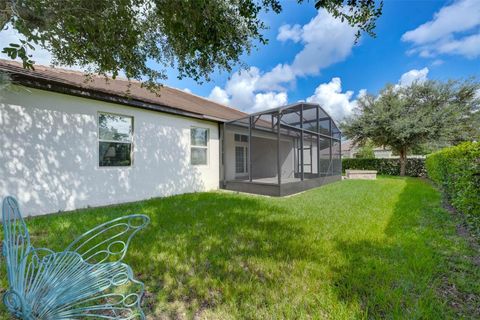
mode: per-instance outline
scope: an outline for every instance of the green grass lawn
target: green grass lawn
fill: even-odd
[[[33,244],[60,250],[75,237],[95,225],[121,215],[143,212],[151,217],[151,224],[135,238],[125,260],[146,285],[145,311],[151,319],[187,318],[214,319],[344,319],[385,318],[419,319],[472,318],[480,317],[480,268],[471,257],[476,253],[456,231],[456,219],[442,208],[440,194],[426,182],[419,179],[381,178],[375,181],[341,181],[288,198],[270,198],[218,192],[183,195],[109,207],[87,209],[28,220]],[[2,292],[7,283],[2,271]],[[2,305],[0,316],[7,317]]]

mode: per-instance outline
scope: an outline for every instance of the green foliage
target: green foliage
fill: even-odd
[[[178,70],[178,78],[190,77],[199,82],[209,79],[210,74],[217,70],[231,71],[243,55],[250,53],[255,46],[268,43],[262,32],[268,27],[260,18],[262,12],[271,11],[278,13],[283,9],[279,0],[248,0],[240,1],[206,0],[202,1],[192,0],[0,0],[0,30],[11,26],[24,37],[20,44],[13,43],[2,50],[12,59],[18,57],[22,59],[24,67],[33,68],[34,61],[29,52],[35,44],[51,52],[54,65],[79,66],[92,73],[115,77],[122,72],[129,78],[141,80],[151,89],[156,88],[156,81],[167,78],[165,68],[174,67]],[[382,1],[377,8],[374,0],[321,0],[316,2],[317,8],[324,8],[359,30],[373,35],[376,19],[381,13]]]
[[[480,88],[480,83],[468,79],[468,81],[449,81],[444,83],[436,81],[428,81],[421,83],[415,83],[406,87],[401,87],[389,85],[384,88],[377,97],[368,95],[358,100],[359,110],[353,117],[347,119],[341,126],[344,136],[351,139],[356,143],[361,143],[369,139],[376,145],[382,145],[389,146],[400,155],[401,171],[408,151],[414,149],[423,144],[435,141],[447,141],[454,144],[463,141],[480,138],[480,132],[480,102],[480,98],[476,94]]]
[[[374,150],[374,146],[375,147],[371,141],[368,141],[359,147],[358,151],[355,155],[356,158],[375,158]]]
[[[441,186],[453,206],[461,212],[466,214],[467,221],[479,240],[480,238],[480,142],[468,142],[456,146],[443,149],[428,156],[426,164],[428,175],[431,179]]]
[[[344,170],[348,169],[371,170],[376,170],[381,175],[391,175],[396,176],[400,175],[400,159],[396,158],[355,158],[351,159],[347,158],[342,160],[342,169]],[[426,176],[425,159],[417,158],[409,158],[406,162],[406,171],[404,175],[414,177],[421,177]]]
[[[339,17],[342,21],[346,20],[349,24],[358,28],[356,35],[356,39],[358,40],[362,30],[373,37],[377,37],[374,31],[376,24],[376,19],[381,16],[383,8],[383,0],[317,0],[315,7],[318,9],[323,8],[331,12],[334,17]]]
[[[10,43],[8,47],[3,48],[2,53],[4,53],[13,60],[19,57],[22,61],[24,68],[34,70],[33,63],[35,62],[31,59],[32,55],[27,53],[27,49],[34,50],[35,48],[33,45],[24,40],[20,40],[20,44]]]
[[[431,141],[424,143],[414,147],[410,150],[408,154],[419,155],[425,155],[438,151],[443,148],[452,146],[452,142],[442,141]]]
[[[125,259],[146,286],[146,295],[143,303],[148,319],[426,319],[457,319],[480,318],[480,268],[467,259],[473,252],[457,234],[452,216],[441,208],[440,193],[424,181],[411,178],[380,178],[375,181],[342,181],[286,198],[270,198],[218,192],[188,194],[100,208],[92,208],[27,220],[35,244],[61,250],[76,236],[98,224],[131,213],[148,214],[152,223],[133,241]],[[8,319],[3,306],[0,302],[0,319]],[[0,272],[0,285],[5,288],[5,272]]]

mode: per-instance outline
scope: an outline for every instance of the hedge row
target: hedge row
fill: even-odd
[[[400,175],[400,160],[397,158],[390,159],[374,158],[349,158],[345,159],[342,159],[342,164],[343,170],[350,169],[375,170],[382,175]],[[413,158],[411,159],[407,159],[406,168],[406,175],[414,177],[426,176],[425,159]]]
[[[443,149],[428,156],[426,161],[426,165],[429,177],[441,187],[453,206],[458,210],[466,215],[468,223],[476,236],[480,238],[480,143],[467,142],[457,146]]]

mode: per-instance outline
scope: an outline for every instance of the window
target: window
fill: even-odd
[[[116,114],[99,113],[99,166],[130,166],[132,162],[133,121],[133,118],[129,116],[115,115]]]
[[[191,128],[191,165],[207,165],[208,161],[208,147],[209,133],[209,129],[201,128]]]
[[[244,146],[236,146],[235,149],[235,173],[239,175],[248,173],[248,160],[247,162],[248,154],[248,147]]]
[[[247,135],[235,134],[234,136],[234,140],[237,142],[248,142],[248,137]]]
[[[243,176],[248,174],[248,149],[247,145],[249,136],[247,135],[236,133],[234,135],[234,141],[236,142],[235,151],[235,174],[238,176]]]

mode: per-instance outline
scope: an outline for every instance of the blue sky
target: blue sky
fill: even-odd
[[[282,83],[283,89],[269,87],[253,90],[253,94],[286,93],[288,103],[305,100],[314,95],[317,87],[324,84],[317,100],[325,103],[325,99],[339,100],[327,109],[338,118],[348,115],[358,94],[363,90],[375,94],[387,83],[398,84],[403,74],[407,83],[413,79],[437,79],[442,80],[464,78],[471,76],[480,77],[480,38],[480,8],[480,0],[444,1],[429,0],[417,1],[386,0],[383,13],[376,24],[377,39],[364,34],[359,43],[354,46],[348,30],[337,33],[344,36],[319,37],[313,45],[320,47],[345,47],[342,52],[331,51],[331,55],[337,55],[338,61],[329,62],[317,68],[317,72],[308,72],[293,76],[293,80]],[[291,26],[298,24],[302,28],[308,24],[322,23],[311,20],[321,15],[314,9],[312,1],[299,5],[292,1],[286,1],[281,14],[264,14],[263,19],[271,28],[265,32],[270,42],[267,46],[261,46],[250,55],[243,58],[247,65],[258,68],[260,75],[267,73],[279,64],[292,65],[296,57],[306,46],[305,38],[295,42],[291,40],[281,42],[278,38],[280,28],[287,24]],[[199,95],[212,97],[212,89],[217,86],[224,91],[232,74],[215,74],[212,82],[199,85],[189,79],[179,80],[175,79],[175,70],[170,70],[167,84],[179,88],[186,88]],[[254,107],[249,99],[237,99],[231,95],[236,93],[231,90],[227,95],[216,99],[247,111],[252,111],[273,106],[268,103]],[[462,43],[468,36],[477,42]],[[269,99],[273,102],[281,102],[285,99]],[[462,51],[461,45],[473,47]],[[332,83],[333,77],[341,80]],[[317,34],[325,31],[319,27]],[[403,35],[410,31],[410,36]],[[342,88],[339,93],[339,82]],[[243,94],[249,94],[247,89]]]
[[[257,111],[302,100],[320,103],[337,121],[352,113],[358,97],[366,92],[376,94],[387,83],[406,85],[416,80],[435,79],[441,80],[465,78],[472,76],[480,78],[480,0],[385,0],[383,15],[377,20],[376,39],[364,34],[358,43],[354,44],[354,30],[345,23],[336,20],[323,10],[315,11],[312,0],[300,5],[292,0],[283,2],[282,14],[262,13],[262,19],[269,27],[264,34],[270,41],[268,45],[259,47],[242,59],[250,68],[241,72],[236,69],[231,73],[217,73],[212,76],[212,81],[199,84],[189,79],[178,80],[174,69],[168,69],[169,78],[164,84],[189,91],[248,112]],[[17,41],[16,36],[11,30],[1,32],[0,46]],[[51,56],[43,50],[36,50],[33,58],[40,64],[48,64]]]

